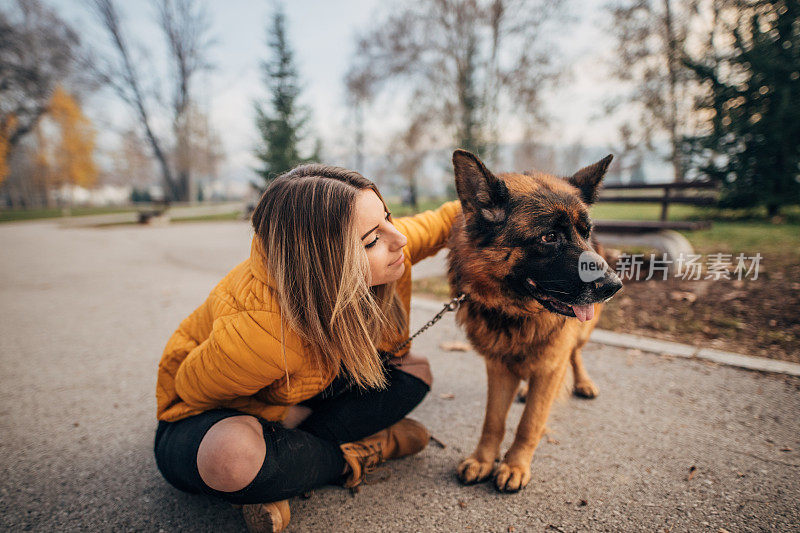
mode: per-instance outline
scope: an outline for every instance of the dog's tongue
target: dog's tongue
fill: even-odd
[[[588,305],[576,306],[572,306],[573,311],[580,322],[585,322],[592,319],[594,316],[594,308],[592,303]]]

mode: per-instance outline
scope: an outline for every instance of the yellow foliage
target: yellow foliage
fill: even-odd
[[[96,133],[91,121],[83,114],[79,106],[72,96],[59,86],[52,95],[49,107],[49,116],[58,126],[60,130],[60,142],[53,155],[53,169],[58,180],[88,188],[94,185],[98,174],[98,170],[93,159]]]
[[[7,160],[10,147],[10,141],[11,133],[16,126],[17,119],[12,113],[0,122],[0,185],[5,180],[9,173],[8,160]]]

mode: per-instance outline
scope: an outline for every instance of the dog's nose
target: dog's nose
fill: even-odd
[[[618,276],[614,275],[610,276],[607,275],[602,278],[604,279],[595,281],[595,288],[594,290],[597,295],[604,300],[609,298],[618,292],[622,287],[622,283]]]

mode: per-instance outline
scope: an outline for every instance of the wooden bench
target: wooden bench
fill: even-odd
[[[169,208],[170,204],[169,200],[157,200],[152,202],[151,202],[149,206],[141,208],[137,210],[137,220],[139,224],[157,224],[164,223],[169,221],[169,216],[166,214]]]
[[[675,261],[679,256],[695,253],[691,244],[679,231],[691,231],[711,228],[711,221],[667,221],[669,204],[705,206],[716,205],[717,197],[706,192],[716,190],[716,185],[709,182],[680,182],[682,183],[611,185],[603,187],[598,202],[631,203],[661,203],[660,220],[594,220],[594,227],[600,241],[608,246],[653,248],[665,254],[669,260]],[[621,195],[616,191],[644,191],[646,194],[635,194]],[[694,190],[704,192],[704,194],[687,194]],[[651,194],[657,190],[662,190],[661,194]]]
[[[632,184],[611,184],[603,187],[598,201],[620,203],[661,203],[660,221],[667,222],[668,208],[670,204],[677,204],[703,206],[711,206],[717,203],[716,189],[717,185],[711,182],[686,182],[651,184],[642,183]],[[608,191],[645,191],[645,192],[662,190],[660,195],[648,194],[641,195],[637,194],[619,195]],[[686,194],[692,190],[699,191],[712,191],[712,194]]]

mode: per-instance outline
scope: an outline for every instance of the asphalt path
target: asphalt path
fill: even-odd
[[[473,352],[443,352],[442,341],[466,340],[449,315],[415,341],[413,349],[430,357],[435,378],[432,392],[412,416],[424,422],[446,447],[431,445],[419,455],[382,466],[356,495],[336,486],[315,490],[308,499],[293,498],[290,531],[715,531],[797,531],[800,527],[800,379],[590,343],[584,352],[586,366],[602,392],[594,401],[564,396],[555,404],[548,423],[549,432],[535,453],[530,486],[516,494],[498,494],[489,484],[461,487],[453,472],[458,462],[477,442],[485,401],[486,380],[482,360]],[[0,224],[0,530],[18,531],[243,531],[240,512],[213,498],[180,493],[160,477],[153,458],[156,368],[164,345],[180,321],[199,305],[222,276],[249,253],[251,231],[245,222],[186,223],[159,227],[61,228],[53,221]],[[505,445],[509,445],[522,405],[512,406]],[[423,324],[433,313],[418,308],[412,311],[412,328]]]

